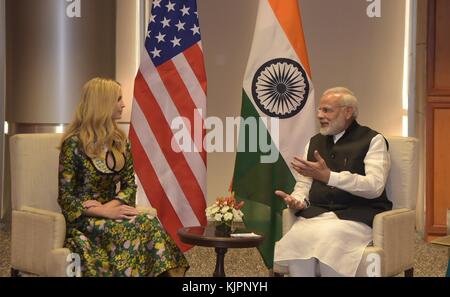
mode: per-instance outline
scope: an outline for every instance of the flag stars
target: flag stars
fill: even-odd
[[[158,43],[163,42],[165,42],[165,38],[166,34],[162,34],[160,31],[159,34],[156,36],[155,36],[158,42]]]
[[[184,4],[182,9],[179,10],[182,12],[182,16],[189,15],[190,15],[189,13],[190,7],[186,7]]]
[[[168,12],[173,11],[175,11],[174,6],[175,8],[175,3],[171,3],[169,0],[169,2],[166,6]]]
[[[185,27],[185,23],[181,22],[181,21],[180,19],[177,25],[174,25],[177,27],[177,31],[185,30],[184,25]]]
[[[154,0],[153,3],[153,7],[161,7],[161,3],[160,5],[161,0]]]
[[[170,22],[171,20],[166,18],[165,16],[164,18],[161,22],[161,23],[163,26],[163,28],[168,27],[170,27]]]
[[[176,38],[176,36],[173,37],[175,38],[170,41],[173,45],[173,47],[180,46],[181,46],[180,44],[181,38]]]
[[[147,52],[149,57],[155,61],[166,60],[177,54],[192,43],[198,42],[200,35],[200,27],[196,18],[197,12],[195,8],[190,5],[190,1],[182,0],[153,0],[152,12],[147,14],[149,21],[148,30],[152,30],[151,34],[147,31],[148,36],[146,42],[148,48]]]
[[[200,34],[200,27],[195,24],[193,25],[195,26],[190,29],[193,33],[191,33],[195,36],[197,34],[201,35]]]
[[[161,54],[161,50],[158,50],[155,46],[153,51],[150,51],[150,52],[153,56],[153,58],[160,57],[161,57],[160,52]]]

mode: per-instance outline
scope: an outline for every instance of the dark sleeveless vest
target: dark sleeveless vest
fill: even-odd
[[[360,197],[327,185],[319,181],[313,180],[309,194],[310,207],[299,211],[295,215],[307,218],[312,218],[325,212],[332,211],[341,219],[362,222],[372,227],[373,221],[375,215],[384,211],[392,209],[392,203],[387,198],[385,189],[379,198],[371,199]],[[313,154],[316,149],[325,161],[330,170],[336,172],[347,171],[361,175],[365,175],[364,159],[368,151],[372,139],[379,133],[367,127],[360,126],[355,120],[345,132],[343,136],[334,144],[333,136],[325,136],[318,134],[311,138],[307,158],[310,161],[316,161]]]

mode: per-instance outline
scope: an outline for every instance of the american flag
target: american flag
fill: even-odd
[[[205,210],[206,198],[206,153],[202,146],[204,135],[204,116],[206,112],[206,78],[196,4],[196,0],[153,0],[144,48],[141,52],[141,64],[135,80],[130,132],[130,138],[138,184],[141,188],[137,195],[143,195],[158,212],[158,216],[165,229],[183,251],[191,247],[179,241],[177,230],[184,226],[197,226],[206,224]],[[172,130],[173,123],[184,123],[192,145],[192,150],[183,150],[174,138],[179,130]]]

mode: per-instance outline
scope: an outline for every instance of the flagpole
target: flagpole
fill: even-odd
[[[145,33],[148,20],[148,9],[149,5],[148,4],[148,0],[139,0],[140,12],[140,38],[145,38]]]
[[[142,46],[143,40],[145,40],[146,34],[146,28],[148,19],[148,0],[139,0],[139,6],[138,4],[139,10],[139,21],[138,19],[139,25],[139,37],[138,41],[139,43],[139,47],[138,54],[139,52],[138,59],[140,65],[140,59],[142,52],[143,47]]]

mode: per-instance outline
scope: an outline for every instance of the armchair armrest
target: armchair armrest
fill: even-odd
[[[287,208],[283,210],[282,217],[282,233],[283,235],[287,233],[290,229],[297,219],[298,218],[294,215],[296,211],[289,208]]]
[[[50,253],[50,255],[47,261],[47,272],[46,276],[53,277],[67,277],[72,275],[68,275],[67,269],[70,264],[72,264],[68,260],[68,256],[69,256],[71,252],[68,248],[56,248],[58,249],[53,249]]]
[[[22,271],[40,275],[47,275],[46,267],[50,254],[53,249],[63,248],[65,238],[66,228],[65,220],[62,214],[55,212],[28,207],[24,207],[19,210],[14,210],[12,216],[11,247],[11,264],[13,268]]]
[[[379,247],[384,250],[385,258],[385,264],[384,271],[385,275],[395,275],[413,267],[414,259],[415,224],[415,211],[413,210],[403,208],[384,212],[375,216],[373,227],[373,241],[374,247]]]

